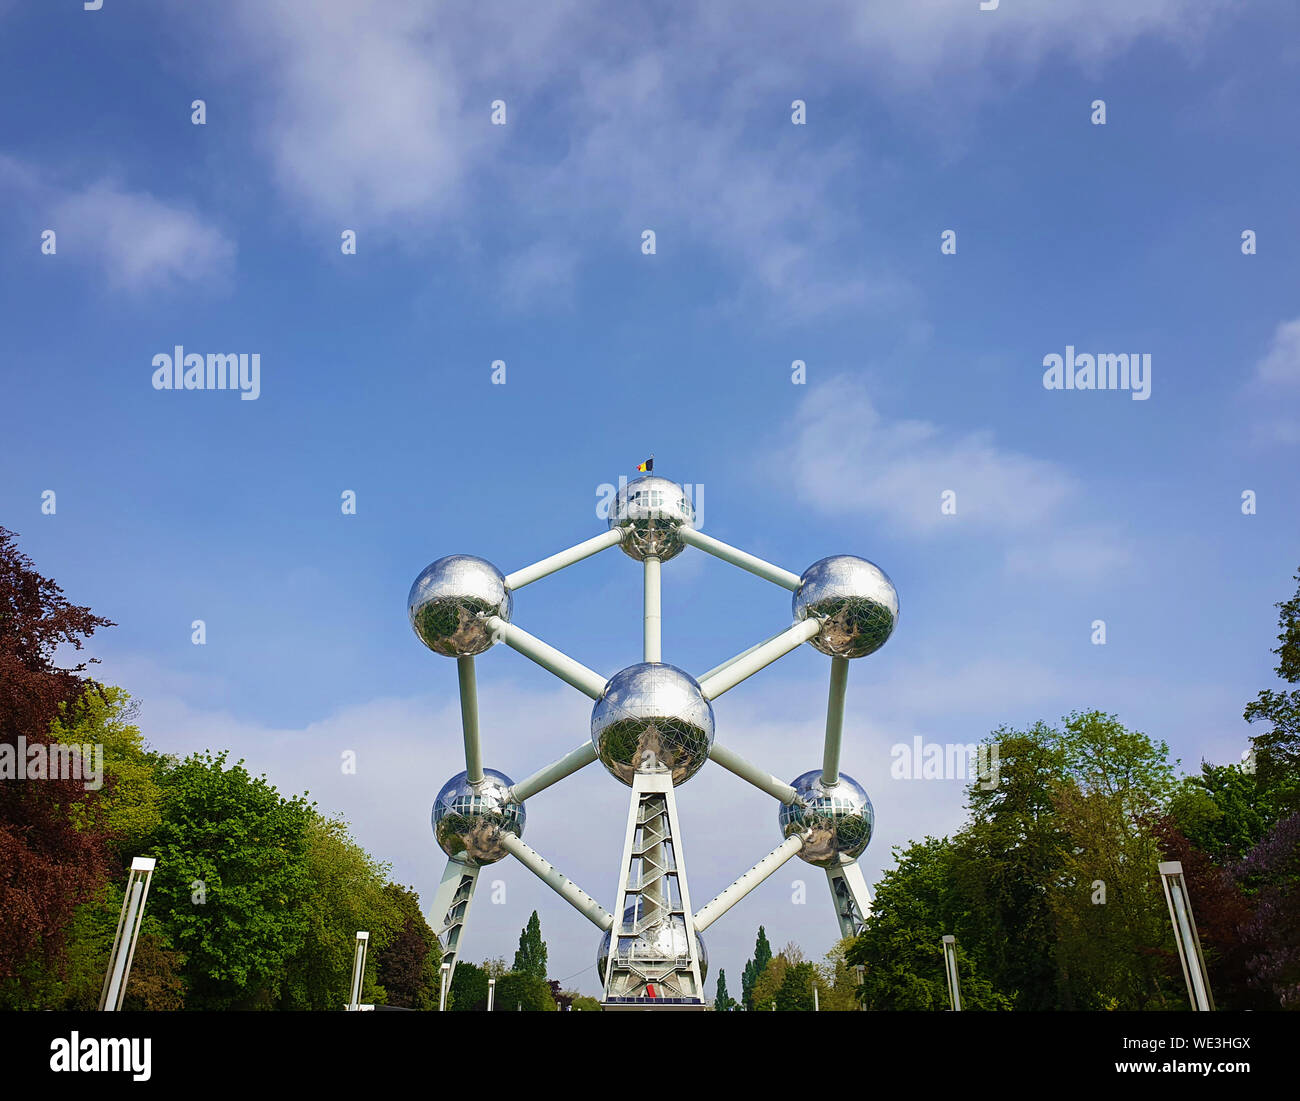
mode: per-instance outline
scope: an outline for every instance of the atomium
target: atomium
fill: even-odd
[[[801,621],[811,616],[822,621],[821,631],[811,640],[811,645],[829,656],[851,658],[866,656],[881,648],[893,632],[898,620],[899,604],[897,593],[889,577],[876,564],[847,554],[820,559],[804,572],[792,601],[795,618]]]
[[[626,482],[613,501],[607,530],[507,575],[482,558],[457,554],[438,559],[419,575],[408,594],[408,618],[425,647],[457,661],[465,768],[437,794],[432,813],[433,832],[449,860],[433,904],[432,923],[444,946],[445,981],[450,984],[481,868],[512,855],[603,932],[598,962],[608,1008],[703,1008],[707,953],[700,935],[794,855],[825,870],[842,936],[860,934],[870,909],[870,896],[858,861],[871,839],[875,813],[864,789],[839,769],[849,660],[879,651],[898,624],[899,599],[889,576],[867,559],[846,555],[823,558],[798,575],[696,530],[696,515],[683,486],[653,475]],[[514,594],[528,585],[616,545],[643,565],[643,660],[606,677],[513,624]],[[697,676],[661,660],[661,567],[689,545],[792,593],[793,623]],[[805,642],[832,658],[821,769],[784,783],[728,745],[715,744],[715,700]],[[475,661],[499,640],[593,700],[588,739],[516,784],[496,770],[482,768],[481,736],[492,739],[493,716],[480,725]],[[596,761],[631,790],[618,881],[608,911],[522,840],[525,801]],[[711,900],[696,909],[689,894],[674,791],[712,761],[777,800],[782,842]],[[584,831],[606,829],[581,812]],[[573,814],[572,803],[559,802],[561,813]]]
[[[671,771],[673,783],[679,786],[705,765],[714,736],[714,713],[693,677],[674,666],[662,663],[639,663],[614,674],[594,707],[591,719],[591,739],[600,761],[615,778],[630,786],[637,771]]]
[[[873,831],[874,810],[866,791],[851,777],[841,772],[836,783],[829,785],[823,784],[821,769],[801,774],[791,783],[797,794],[796,801],[779,807],[779,822],[783,837],[801,836],[803,843],[798,854],[805,862],[823,867],[859,857],[866,849]]]
[[[695,514],[691,501],[681,486],[664,478],[648,475],[632,481],[621,487],[612,504],[608,523],[611,529],[622,529],[623,535],[620,545],[625,553],[639,561],[653,556],[665,562],[677,555],[685,548],[678,531],[695,526]]]
[[[408,598],[408,615],[415,633],[428,648],[444,656],[465,657],[485,653],[495,641],[485,621],[495,615],[508,622],[512,611],[512,597],[501,572],[484,559],[469,555],[456,554],[441,558],[426,567],[413,583]]]
[[[484,769],[484,780],[477,785],[471,784],[465,771],[460,772],[445,784],[434,801],[431,818],[433,830],[439,845],[449,857],[463,864],[476,867],[494,863],[508,854],[501,841],[502,833],[522,836],[526,815],[523,805],[510,801],[511,780],[498,770]]]

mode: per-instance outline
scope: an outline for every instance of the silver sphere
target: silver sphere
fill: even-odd
[[[842,555],[824,558],[806,569],[792,599],[795,620],[801,621],[811,616],[824,621],[821,630],[809,643],[819,651],[833,657],[857,658],[873,653],[885,644],[897,624],[899,607],[897,591],[887,574],[873,563],[855,556]]]
[[[591,739],[602,763],[613,776],[630,786],[637,771],[670,771],[674,785],[685,782],[705,764],[714,736],[714,713],[695,679],[677,667],[663,663],[639,663],[614,674],[592,710]]]
[[[484,768],[484,779],[477,787],[469,782],[465,771],[460,772],[445,784],[434,801],[431,818],[434,833],[439,845],[449,857],[469,866],[475,867],[494,863],[508,854],[500,842],[503,833],[522,834],[526,818],[525,807],[509,800],[510,779],[499,771]]]
[[[624,529],[620,547],[631,557],[640,561],[653,556],[665,561],[679,554],[685,545],[680,538],[679,529],[694,527],[695,517],[693,505],[679,484],[654,475],[646,475],[630,482],[621,488],[611,506],[608,527]]]
[[[469,555],[451,555],[439,559],[425,568],[413,583],[408,598],[408,614],[414,631],[424,644],[437,653],[454,658],[480,654],[489,649],[495,641],[485,622],[491,615],[510,621],[513,599],[500,571],[484,559]]]
[[[637,937],[620,936],[619,960],[633,964],[686,958],[688,954],[684,919],[668,917],[644,930]],[[613,929],[604,932],[597,955],[597,979],[604,984]],[[697,932],[694,937],[700,969],[700,980],[703,985],[708,969],[708,952],[702,936]],[[624,911],[623,928],[631,928],[635,920],[635,906],[630,906]]]
[[[784,838],[802,834],[806,840],[798,855],[808,863],[824,867],[839,863],[841,856],[853,860],[865,851],[873,831],[875,811],[863,787],[846,774],[840,773],[838,783],[828,787],[822,784],[819,769],[802,774],[791,782],[799,796],[792,804],[780,806],[779,823]]]

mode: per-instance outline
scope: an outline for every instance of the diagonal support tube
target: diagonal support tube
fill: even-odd
[[[825,732],[823,767],[821,782],[827,786],[832,786],[838,782],[849,659],[835,655],[832,659]]]
[[[606,679],[583,665],[516,626],[496,616],[489,616],[485,622],[495,636],[517,651],[593,699],[600,699],[606,684]]]
[[[815,636],[821,628],[821,621],[811,617],[796,623],[746,655],[726,664],[717,671],[699,682],[702,693],[706,699],[712,700]]]
[[[479,731],[478,705],[474,656],[464,656],[457,659],[457,665],[467,779],[472,786],[481,783],[484,778]]]
[[[613,528],[574,546],[509,574],[504,578],[507,588],[515,590],[595,554],[620,542],[623,534],[623,528]]]
[[[503,831],[500,838],[503,847],[601,930],[609,930],[613,924],[613,917],[592,898],[556,869],[539,854],[515,835]]]
[[[803,847],[803,839],[798,836],[791,836],[702,908],[694,917],[696,932],[702,932],[758,886],[796,854]]]
[[[575,749],[556,761],[514,785],[510,790],[510,799],[516,803],[522,803],[528,798],[592,763],[597,759],[597,752],[591,741],[587,740]]]
[[[691,528],[683,527],[678,530],[681,540],[686,543],[791,591],[797,590],[802,580],[800,576],[714,538]]]
[[[798,797],[796,789],[766,772],[731,750],[715,742],[709,749],[709,758],[729,771],[776,798],[783,804],[790,805]]]

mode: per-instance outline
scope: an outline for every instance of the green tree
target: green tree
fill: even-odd
[[[718,974],[716,991],[714,1001],[714,1010],[720,1012],[729,1012],[734,1010],[737,1005],[736,1001],[730,997],[726,985],[725,970],[720,969]]]
[[[387,885],[388,866],[374,860],[351,837],[346,822],[311,815],[304,830],[303,870],[309,888],[299,897],[297,917],[302,927],[298,948],[286,961],[279,985],[278,1003],[281,1008],[295,1010],[334,1010],[344,1004],[351,986],[358,930],[370,932],[361,997],[363,1003],[386,1004],[386,994],[375,978],[378,956],[387,949],[403,921]]]
[[[533,911],[524,930],[520,934],[519,944],[511,971],[531,975],[544,981],[547,976],[547,947],[541,935],[539,915]]]
[[[375,972],[377,980],[387,993],[387,1004],[414,1010],[437,1010],[440,993],[441,944],[421,912],[418,895],[412,890],[390,882],[384,889],[400,922],[388,944],[375,954]]]
[[[803,961],[787,967],[775,997],[777,1012],[802,1011],[813,1011],[815,1007],[814,990],[817,984],[817,976],[814,966],[809,962]]]
[[[454,968],[451,987],[449,994],[449,1009],[458,1012],[486,1011],[489,988],[488,984],[489,974],[481,967],[469,962],[458,962]],[[498,997],[500,993],[500,980],[498,980]],[[498,1005],[493,1008],[505,1008]]]
[[[574,993],[572,1003],[573,1011],[602,1011],[601,1003],[593,997]]]
[[[532,974],[516,971],[511,971],[497,980],[494,1010],[515,1011],[520,1008],[525,1011],[556,1011],[557,1006],[547,981]]]
[[[134,722],[136,708],[128,692],[118,687],[91,683],[76,700],[62,703],[50,729],[51,737],[61,744],[103,746],[103,786],[94,800],[69,807],[70,813],[78,828],[103,832],[119,862],[132,857],[160,823],[162,794],[158,779],[170,758],[147,750],[142,734]]]
[[[876,888],[871,919],[863,933],[848,945],[844,958],[848,968],[864,967],[861,987],[854,983],[855,994],[868,1010],[947,1010],[950,1002],[944,970],[942,936],[957,935],[957,955],[964,1009],[1009,1009],[1010,999],[994,989],[983,969],[972,957],[964,941],[970,914],[969,904],[961,896],[955,868],[960,855],[956,842],[928,837],[903,849],[894,847],[895,867],[886,871]]]
[[[1260,782],[1289,813],[1300,810],[1300,688],[1282,691],[1264,690],[1245,708],[1244,717],[1250,723],[1269,723],[1270,729],[1251,738]],[[1279,659],[1275,671],[1279,678],[1290,685],[1300,683],[1300,586],[1291,598],[1276,605],[1279,610],[1277,645],[1272,651]],[[1300,583],[1300,572],[1293,578]]]
[[[742,976],[742,1002],[746,1010],[753,1010],[753,988],[773,957],[772,949],[766,935],[764,927],[759,925],[753,957],[746,963]]]
[[[158,861],[148,907],[161,918],[173,945],[185,954],[186,1006],[201,1009],[268,1008],[274,1005],[285,980],[287,962],[294,959],[311,931],[306,900],[312,888],[306,831],[316,814],[303,798],[284,799],[264,777],[253,778],[240,762],[227,768],[226,755],[194,754],[162,774],[162,820],[151,839],[150,852]]]

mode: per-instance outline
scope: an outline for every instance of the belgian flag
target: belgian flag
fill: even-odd
[[[654,459],[653,456],[636,466],[636,470],[639,472],[652,472],[654,467]]]

